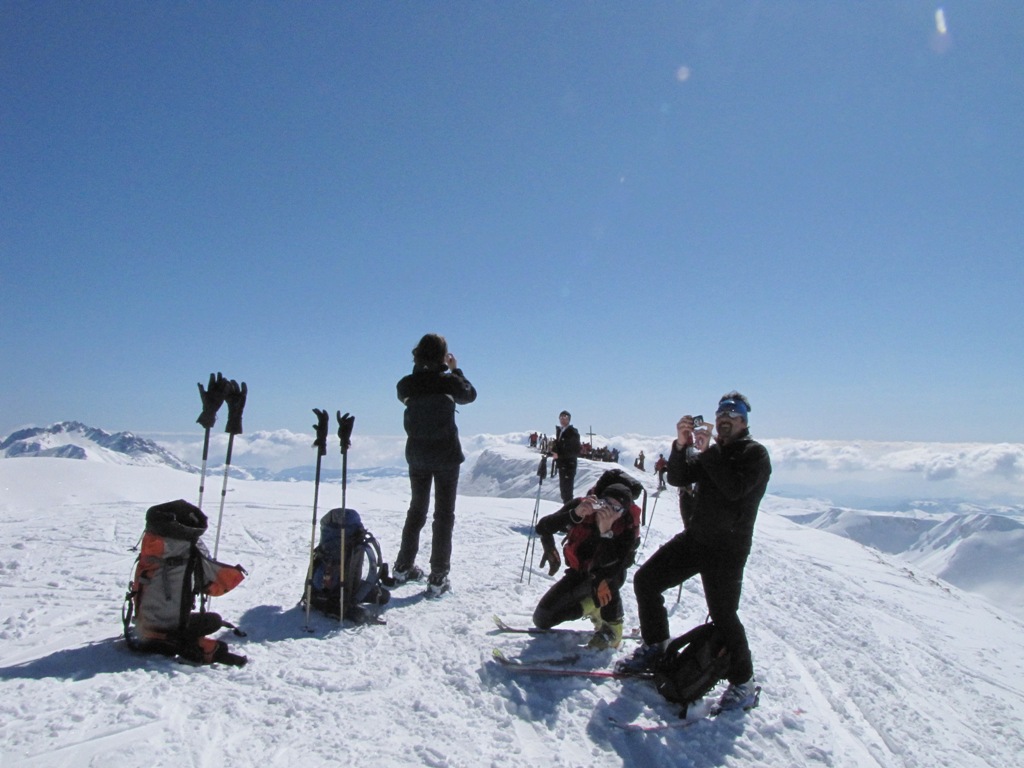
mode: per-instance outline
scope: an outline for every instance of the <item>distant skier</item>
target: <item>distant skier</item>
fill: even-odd
[[[654,467],[654,471],[658,477],[658,489],[661,490],[666,488],[665,475],[668,467],[668,463],[663,454],[660,453]]]

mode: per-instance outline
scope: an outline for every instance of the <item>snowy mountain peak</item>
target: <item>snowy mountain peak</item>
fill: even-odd
[[[31,427],[16,431],[0,441],[0,458],[44,457],[78,459],[139,466],[165,466],[182,471],[197,472],[196,468],[150,440],[139,437],[130,432],[111,433],[74,421],[64,421],[45,427]]]

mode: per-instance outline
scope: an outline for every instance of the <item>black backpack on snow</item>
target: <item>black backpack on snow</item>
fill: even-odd
[[[684,705],[680,717],[685,717],[689,706],[699,700],[719,682],[727,676],[730,663],[730,655],[716,626],[710,621],[689,631],[671,642],[665,650],[665,663],[655,672],[654,683],[658,690],[668,701]]]
[[[381,584],[382,577],[386,577],[388,566],[383,560],[379,544],[373,535],[363,527],[359,513],[352,509],[334,508],[320,522],[320,541],[313,553],[312,576],[310,590],[310,606],[334,618],[343,618],[358,622],[372,618],[367,607],[385,605],[390,599],[390,592]],[[344,606],[342,610],[341,589],[341,551],[343,530],[345,551]]]

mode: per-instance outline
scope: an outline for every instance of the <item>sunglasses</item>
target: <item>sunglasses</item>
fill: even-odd
[[[736,410],[728,409],[725,409],[717,411],[716,415],[724,415],[730,418],[740,418],[745,415],[741,412]]]

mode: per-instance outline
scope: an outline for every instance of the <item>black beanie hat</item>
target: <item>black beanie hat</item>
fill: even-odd
[[[613,498],[621,504],[624,510],[630,509],[633,499],[631,490],[627,486],[618,483],[614,483],[605,488],[602,493],[602,497],[609,498]]]

